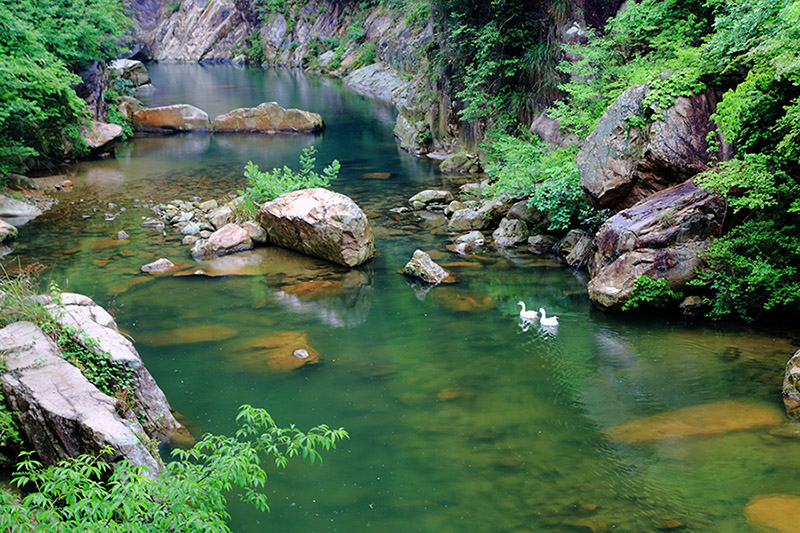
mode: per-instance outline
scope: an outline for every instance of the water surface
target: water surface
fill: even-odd
[[[729,399],[780,413],[782,367],[799,343],[786,332],[763,332],[722,324],[687,325],[679,320],[606,315],[592,310],[585,293],[586,275],[561,267],[555,259],[517,251],[461,257],[445,250],[451,239],[437,214],[398,215],[389,211],[423,188],[454,185],[430,163],[399,150],[391,134],[395,110],[347,91],[338,81],[286,71],[191,65],[150,65],[156,90],[148,104],[193,103],[211,115],[272,100],[322,114],[328,129],[318,135],[183,135],[139,138],[121,147],[115,159],[83,163],[69,171],[75,186],[50,213],[24,226],[12,259],[48,265],[43,275],[110,308],[174,406],[194,432],[233,433],[237,408],[243,404],[266,407],[280,424],[344,426],[353,437],[318,465],[295,463],[269,477],[270,515],[234,503],[232,527],[235,531],[563,531],[584,528],[645,531],[681,525],[692,531],[749,531],[742,511],[752,496],[793,490],[800,456],[800,441],[790,425],[698,437],[641,443],[617,443],[604,432],[609,427],[656,414]],[[341,177],[332,187],[355,198],[372,220],[380,256],[354,272],[280,250],[267,250],[253,275],[209,277],[141,274],[138,267],[161,256],[191,270],[197,267],[175,233],[141,229],[141,217],[152,215],[143,205],[180,198],[220,198],[243,187],[242,167],[250,159],[264,168],[295,164],[302,148],[314,145],[320,163],[341,160]],[[246,343],[287,331],[305,334],[322,358],[322,363],[283,374],[247,356]],[[396,273],[418,247],[459,275],[459,283],[423,290]],[[518,326],[518,299],[561,316],[558,336],[544,336]],[[307,295],[297,284],[329,280],[331,289]],[[199,326],[219,336],[201,341],[185,329]],[[120,229],[131,235],[125,242],[114,239]]]

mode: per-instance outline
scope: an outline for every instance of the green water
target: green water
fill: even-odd
[[[48,266],[43,275],[110,308],[170,400],[193,432],[233,432],[237,407],[245,403],[267,408],[280,424],[344,426],[352,436],[320,466],[297,463],[271,475],[268,490],[272,512],[266,515],[235,503],[231,506],[234,531],[564,531],[579,530],[652,531],[675,524],[693,531],[749,531],[742,510],[755,495],[795,492],[800,443],[791,425],[637,445],[613,442],[603,430],[642,417],[720,400],[754,403],[780,414],[783,366],[800,341],[786,332],[763,332],[723,324],[692,326],[673,319],[610,316],[592,310],[585,293],[586,276],[561,267],[555,260],[512,251],[461,258],[445,250],[450,239],[438,214],[397,215],[389,211],[423,188],[455,185],[433,165],[400,151],[391,135],[394,109],[348,92],[338,81],[291,72],[190,65],[151,65],[156,91],[149,104],[192,103],[214,115],[269,100],[321,113],[328,127],[323,134],[282,136],[198,135],[140,138],[121,147],[115,159],[83,163],[68,171],[75,186],[51,212],[21,228],[19,244],[3,261],[39,262]],[[256,274],[244,276],[152,276],[140,273],[139,266],[162,256],[194,269],[179,235],[140,228],[144,203],[191,197],[216,198],[243,188],[242,166],[251,159],[263,168],[295,163],[302,147],[317,146],[319,162],[342,161],[341,177],[333,188],[353,197],[371,217],[380,256],[354,273],[288,252],[268,249]],[[303,332],[322,357],[322,363],[283,374],[246,358],[241,344],[282,331]],[[416,248],[427,250],[459,276],[459,282],[423,292],[397,273]],[[556,337],[518,326],[518,299],[559,315],[561,324]],[[310,279],[344,283],[344,289],[301,298],[283,290]],[[181,328],[212,326],[234,337],[198,342],[181,336]],[[123,242],[114,239],[123,228],[132,236]],[[113,221],[104,221],[104,213],[120,213]]]

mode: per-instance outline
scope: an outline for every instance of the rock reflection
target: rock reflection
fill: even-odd
[[[299,314],[315,316],[319,322],[333,327],[344,328],[352,328],[364,323],[367,319],[372,305],[373,285],[372,270],[351,270],[340,279],[315,280],[286,285],[280,290],[273,293],[274,298],[282,305]]]

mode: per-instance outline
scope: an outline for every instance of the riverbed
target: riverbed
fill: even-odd
[[[492,251],[460,256],[445,248],[453,240],[440,213],[400,214],[390,211],[424,188],[455,187],[465,178],[441,175],[434,162],[401,151],[392,135],[394,108],[348,91],[338,80],[290,71],[218,66],[150,64],[155,91],[146,101],[150,105],[189,103],[204,109],[211,116],[267,101],[320,113],[328,126],[323,133],[304,135],[228,135],[196,134],[139,137],[122,145],[114,158],[77,164],[67,174],[75,185],[50,212],[20,228],[19,245],[3,260],[46,265],[41,278],[58,282],[66,290],[87,294],[109,309],[135,345],[174,408],[193,433],[234,433],[237,409],[243,403],[266,408],[279,424],[344,426],[352,436],[320,464],[293,463],[271,474],[267,489],[272,511],[267,515],[233,501],[231,527],[236,532],[285,531],[648,531],[683,528],[693,531],[750,531],[743,514],[750,499],[764,494],[792,492],[800,459],[800,435],[783,414],[780,392],[783,367],[800,343],[790,332],[757,330],[726,323],[687,323],[676,317],[609,315],[593,310],[586,295],[586,275],[562,266],[555,257],[533,255],[524,250]],[[373,261],[352,271],[279,249],[269,248],[223,266],[199,265],[214,276],[193,274],[197,267],[178,233],[141,228],[151,204],[195,197],[220,199],[245,187],[243,167],[251,159],[263,169],[296,164],[302,148],[315,146],[320,166],[338,158],[342,172],[331,188],[352,197],[370,217],[379,254]],[[321,363],[285,372],[252,355],[253,342],[282,336],[304,336],[321,357]],[[424,250],[458,276],[458,282],[426,289],[397,274],[416,249]],[[638,426],[618,432],[614,426],[677,410],[672,426],[698,426],[701,430],[650,435]],[[557,335],[520,326],[518,300],[560,316]],[[183,275],[150,275],[138,268],[162,256],[174,261]],[[118,241],[121,229],[131,237]]]

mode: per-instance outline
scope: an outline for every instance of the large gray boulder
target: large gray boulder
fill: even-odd
[[[131,372],[132,383],[138,418],[148,435],[153,438],[163,440],[182,428],[173,416],[166,397],[144,365],[137,351],[129,339],[121,334],[113,317],[104,309],[87,296],[73,293],[63,293],[59,303],[53,301],[50,295],[42,295],[37,298],[47,308],[51,315],[58,323],[75,327],[85,333],[76,333],[73,337],[74,341],[98,354],[107,353],[111,361],[120,363]],[[93,338],[96,342],[88,344],[86,338]]]
[[[112,450],[110,460],[125,459],[134,464],[146,466],[154,476],[161,469],[161,462],[149,452],[144,443],[146,438],[144,429],[135,418],[129,420],[121,417],[116,410],[116,400],[101,392],[84,377],[78,369],[60,356],[58,346],[38,326],[29,322],[16,322],[0,330],[0,352],[6,365],[0,380],[9,408],[14,412],[27,441],[44,464],[54,464],[58,461],[83,454],[99,454],[105,447]]]
[[[458,232],[476,229],[477,230],[488,228],[491,224],[491,219],[484,214],[475,209],[465,208],[454,212],[448,223],[448,230],[452,232]]]
[[[512,247],[517,245],[526,241],[530,232],[528,226],[524,221],[517,219],[502,218],[499,227],[493,232],[492,236],[495,247],[500,248]]]
[[[117,142],[122,138],[123,132],[122,127],[116,124],[112,124],[95,121],[91,121],[82,135],[89,148],[92,155],[97,155],[105,153],[112,152]]]
[[[172,105],[140,109],[134,112],[132,122],[133,126],[137,131],[156,132],[174,132],[207,131],[211,125],[207,113],[193,106],[186,104],[176,104]]]
[[[344,195],[320,188],[300,190],[284,194],[272,201],[266,203],[258,210],[257,221],[266,231],[270,243],[347,266],[352,267],[369,261],[376,253],[372,229],[366,216],[352,199]]]
[[[32,205],[27,203],[4,195],[0,195],[0,218],[34,218],[41,215],[41,211]]]
[[[597,207],[618,210],[628,207],[656,192],[682,182],[707,169],[711,155],[707,151],[707,135],[717,129],[710,118],[715,109],[714,101],[704,94],[678,98],[672,106],[660,112],[661,116],[655,119],[646,118],[647,113],[658,113],[655,109],[645,110],[643,104],[649,89],[645,84],[627,90],[605,112],[594,131],[588,137],[577,156],[577,163],[581,176],[580,183],[591,203]]]
[[[642,275],[658,278],[665,278],[673,290],[682,290],[695,275],[695,268],[700,265],[699,254],[706,250],[709,239],[720,235],[725,212],[725,203],[722,198],[688,181],[657,193],[608,219],[595,236],[592,246],[592,255],[588,263],[590,273],[593,277],[588,286],[590,300],[601,309],[619,310],[630,297],[635,279]]]

